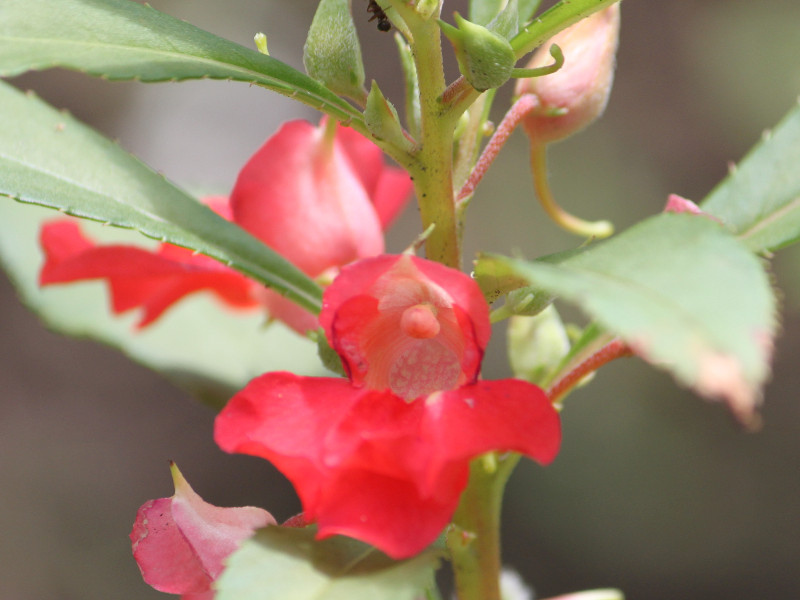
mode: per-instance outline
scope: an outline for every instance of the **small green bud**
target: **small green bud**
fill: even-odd
[[[317,80],[337,94],[349,97],[359,102],[364,102],[366,93],[363,87],[365,76],[361,52],[356,30],[350,11],[350,0],[321,0],[312,22],[304,48],[303,62],[309,76]]]
[[[262,31],[254,35],[254,42],[258,51],[265,55],[269,55],[267,44],[267,37]]]
[[[569,351],[570,345],[564,326],[555,308],[551,305],[534,317],[515,316],[510,319],[507,336],[508,350],[511,368],[515,376],[537,384],[544,384],[549,376]]]
[[[510,78],[516,61],[514,52],[509,42],[503,36],[484,27],[470,22],[455,13],[455,18],[458,28],[452,26],[440,20],[439,24],[444,34],[453,45],[461,73],[476,90],[483,91],[501,86]]]
[[[384,96],[376,83],[373,79],[371,88],[368,96],[364,113],[365,125],[370,132],[376,139],[389,142],[403,149],[410,150],[412,145],[411,141],[404,134],[396,109]]]

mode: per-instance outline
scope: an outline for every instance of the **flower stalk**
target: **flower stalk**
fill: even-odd
[[[588,238],[604,238],[610,236],[613,232],[613,225],[606,220],[592,222],[581,219],[566,211],[556,202],[548,181],[546,155],[547,149],[545,145],[532,143],[530,155],[530,164],[536,194],[543,209],[553,221],[567,231]]]
[[[470,482],[463,494],[451,528],[447,536],[447,544],[451,554],[457,599],[462,600],[501,600],[500,589],[500,576],[502,565],[500,551],[500,521],[503,493],[507,481],[519,459],[519,455],[510,454],[496,460],[494,469],[487,468],[487,464],[480,456],[471,463]]]

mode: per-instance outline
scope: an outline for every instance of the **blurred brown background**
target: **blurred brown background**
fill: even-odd
[[[509,484],[504,521],[505,560],[535,586],[540,597],[592,587],[619,586],[632,600],[779,599],[800,598],[800,369],[800,255],[797,248],[784,251],[775,262],[775,278],[783,291],[783,332],[778,342],[774,376],[766,391],[765,428],[760,434],[743,434],[720,406],[708,404],[676,386],[669,377],[632,358],[604,369],[591,385],[568,398],[564,412],[564,449],[548,470],[524,464]],[[211,441],[213,413],[147,370],[99,344],[53,336],[19,304],[5,276],[0,278],[0,600],[127,600],[165,597],[142,583],[126,539],[137,508],[145,500],[172,494],[166,460],[174,458],[197,491],[214,505],[263,505],[282,520],[300,509],[289,485],[265,461],[222,454]],[[670,191],[699,201],[759,137],[788,111],[800,92],[800,4],[795,0],[625,0],[617,80],[606,117],[583,134],[553,148],[551,170],[559,202],[586,218],[611,217],[620,230],[661,209]],[[318,117],[286,99],[243,84],[214,82],[148,85],[105,82],[66,72],[47,72],[15,80],[109,135],[172,179],[194,188],[228,190],[248,156],[288,117]],[[467,250],[519,251],[530,258],[577,244],[545,220],[532,195],[524,137],[516,134],[474,199],[466,232]],[[267,0],[151,0],[156,8],[248,46],[257,30],[268,33],[270,54],[300,69],[302,43],[316,3]],[[400,98],[393,41],[368,23],[366,11],[361,22],[368,72],[391,98]],[[390,250],[401,250],[418,230],[416,211],[412,207],[390,237]],[[487,378],[506,377],[502,330],[498,330],[486,365]],[[464,5],[446,2],[446,19]],[[357,15],[367,0],[353,0]],[[507,106],[507,93],[495,105]]]

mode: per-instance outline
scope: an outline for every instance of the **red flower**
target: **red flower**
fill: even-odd
[[[257,151],[241,171],[231,195],[230,207],[225,198],[213,198],[215,211],[249,231],[312,278],[335,273],[338,268],[356,259],[384,252],[383,231],[407,202],[413,184],[403,170],[386,166],[380,149],[355,131],[324,122],[318,128],[304,121],[289,121]],[[266,306],[270,314],[302,333],[318,326],[316,317],[277,294],[264,289],[214,260],[165,243],[155,252],[123,245],[96,246],[68,219],[44,225],[41,238],[46,260],[39,282],[44,285],[90,279],[108,279],[111,288],[112,308],[116,313],[138,307],[144,308],[140,327],[151,323],[183,296],[206,288],[229,305],[239,307]]]
[[[173,463],[171,467],[175,490],[173,497],[147,501],[139,510],[130,536],[134,556],[146,582],[159,591],[182,595],[183,600],[210,600],[214,594],[210,586],[223,570],[223,561],[247,538],[257,529],[276,523],[271,515],[262,509],[253,507],[221,508],[207,503],[194,492]]]
[[[467,483],[470,459],[489,451],[517,451],[545,464],[555,457],[560,441],[560,419],[542,390],[522,380],[478,381],[480,361],[490,333],[488,310],[477,284],[466,275],[438,264],[408,256],[381,256],[347,266],[325,292],[320,320],[333,348],[338,352],[351,379],[301,377],[285,372],[262,374],[234,397],[216,419],[215,440],[226,451],[256,455],[268,459],[294,483],[308,518],[317,521],[320,538],[341,533],[369,542],[395,558],[411,556],[430,544],[449,522]]]

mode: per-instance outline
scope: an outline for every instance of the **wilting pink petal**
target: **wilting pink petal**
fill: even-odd
[[[468,478],[470,459],[491,450],[519,451],[544,464],[554,459],[561,438],[558,416],[541,389],[520,380],[481,382],[409,402],[392,393],[354,387],[342,379],[301,377],[283,372],[262,375],[237,394],[217,418],[214,437],[223,450],[260,456],[270,461],[292,481],[303,503],[306,518],[317,521],[319,537],[342,533],[369,542],[395,558],[410,556],[430,544],[451,518]]]
[[[173,463],[172,469],[176,493],[171,497],[148,501],[139,510],[130,536],[134,555],[145,581],[157,590],[169,593],[190,595],[183,597],[201,600],[214,597],[209,587],[224,569],[223,561],[247,538],[257,529],[275,523],[271,515],[262,509],[253,507],[221,508],[208,504],[196,494]]]
[[[320,321],[332,346],[342,357],[352,381],[379,390],[390,389],[404,398],[413,398],[439,390],[449,389],[475,380],[490,333],[487,305],[476,283],[466,275],[438,264],[409,256],[383,256],[362,261],[344,269],[325,294]]]

